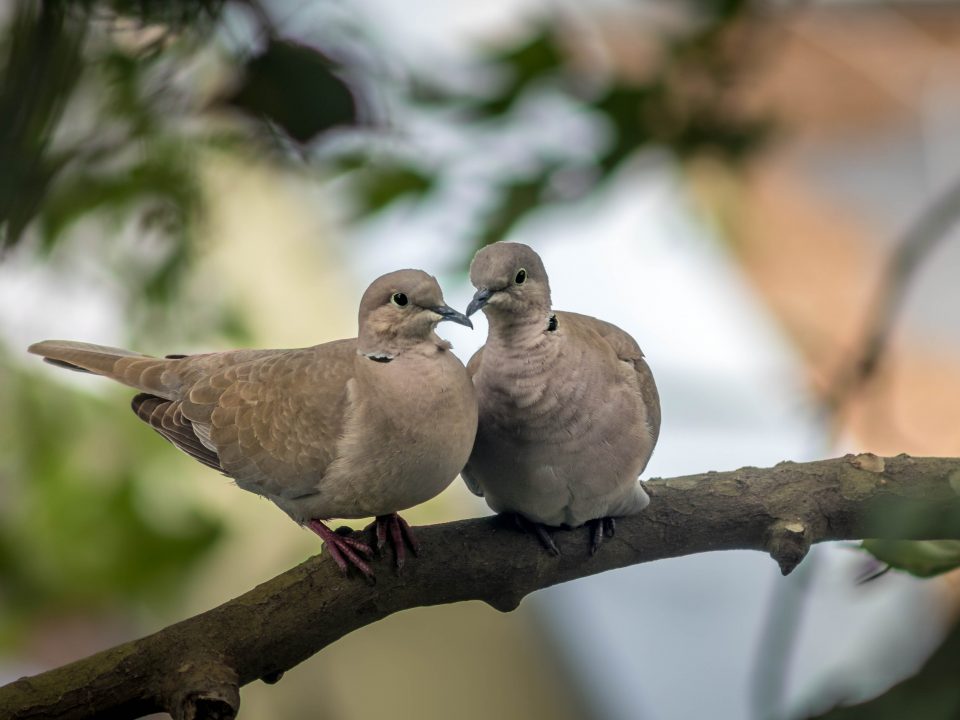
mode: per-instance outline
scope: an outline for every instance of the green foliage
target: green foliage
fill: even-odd
[[[14,642],[35,623],[58,613],[102,610],[133,602],[155,605],[175,599],[182,584],[222,533],[220,523],[175,495],[165,496],[162,511],[154,514],[149,498],[163,491],[143,485],[178,473],[176,452],[133,418],[125,402],[103,400],[17,369],[0,357],[0,497],[9,499],[0,503],[0,647]]]
[[[928,578],[953,570],[960,567],[960,540],[912,541],[881,539],[870,539],[862,542],[862,548],[887,565],[910,573],[919,577]]]
[[[9,29],[0,85],[0,151],[9,170],[0,181],[0,245],[14,245],[36,219],[47,249],[68,237],[75,223],[87,217],[151,219],[176,245],[143,284],[142,300],[149,305],[173,295],[192,254],[191,219],[203,216],[202,194],[195,179],[197,150],[207,145],[242,152],[264,138],[285,140],[294,149],[319,141],[332,129],[357,126],[365,67],[353,57],[337,64],[316,37],[281,37],[271,21],[268,3],[249,6],[216,0],[201,2],[154,2],[147,0],[77,0],[60,4],[19,0]],[[398,97],[416,112],[439,113],[466,138],[495,133],[515,122],[517,101],[547,88],[563,94],[608,130],[609,141],[584,169],[583,158],[542,157],[516,177],[509,166],[492,183],[496,198],[473,238],[482,245],[503,238],[522,218],[551,201],[548,190],[553,173],[586,169],[584,193],[594,189],[637,152],[653,146],[667,148],[682,160],[708,152],[735,164],[745,161],[763,142],[771,129],[765,118],[744,117],[731,110],[727,92],[743,61],[729,51],[729,33],[749,18],[754,5],[746,0],[705,0],[687,3],[692,19],[685,31],[664,38],[656,63],[644,80],[599,76],[570,61],[561,42],[561,22],[546,15],[517,45],[489,52],[482,64],[502,81],[482,98],[468,91],[439,91],[423,78],[414,76]],[[368,156],[350,186],[363,217],[400,200],[425,201],[458,160],[441,156],[426,170],[415,153],[386,161]],[[239,78],[213,102],[192,103],[168,79],[211,45],[228,9],[243,6],[252,25],[246,40],[219,46]],[[58,129],[71,120],[63,115],[67,103],[88,96],[100,100],[94,132],[71,142],[52,143]],[[254,121],[217,132],[203,122],[210,109],[229,107]],[[113,29],[123,21],[160,33],[158,39],[120,42]]]
[[[185,226],[198,207],[200,194],[191,163],[174,148],[165,153],[161,147],[154,147],[149,156],[142,157],[130,167],[114,172],[91,173],[65,178],[49,197],[40,219],[44,249],[50,250],[71,224],[83,219],[93,212],[106,210],[120,214],[139,204],[151,203],[156,207],[169,209],[167,213],[159,213],[169,222]]]
[[[0,65],[0,171],[0,251],[16,243],[31,220],[40,209],[53,179],[66,158],[50,152],[50,139],[82,70],[81,52],[85,28],[67,16],[64,8],[54,3],[19,3],[15,6],[10,26],[2,41]]]
[[[30,245],[44,252],[51,251],[77,222],[92,217],[121,221],[139,216],[142,230],[157,230],[170,240],[168,252],[150,254],[152,266],[135,273],[118,273],[131,287],[131,311],[169,301],[176,293],[191,252],[190,227],[202,208],[190,142],[172,127],[164,107],[164,98],[145,91],[145,84],[164,59],[154,51],[128,51],[105,41],[104,21],[83,14],[92,3],[63,4],[19,2],[7,38],[10,45],[0,80],[0,152],[14,170],[0,179],[0,241],[8,247],[18,242],[31,224],[39,230],[40,242]],[[74,125],[64,110],[77,104],[97,108],[99,115],[87,131],[82,121]],[[107,232],[99,242],[107,256],[106,247],[116,234]],[[19,107],[16,113],[3,112],[6,107]]]
[[[417,199],[433,190],[435,178],[413,167],[385,166],[359,170],[356,175],[356,184],[359,215],[364,216],[377,212],[400,198]]]
[[[745,162],[765,143],[773,128],[767,118],[746,116],[732,108],[727,93],[743,59],[729,52],[727,32],[751,13],[752,5],[744,0],[715,0],[688,3],[697,15],[684,34],[664,39],[656,65],[645,80],[633,80],[613,75],[600,79],[567,60],[567,52],[558,40],[559,24],[544,22],[516,46],[488,54],[484,64],[504,78],[494,91],[479,98],[467,92],[447,92],[422,79],[414,84],[411,99],[435,110],[458,110],[469,119],[463,126],[464,133],[495,132],[514,121],[513,112],[518,99],[546,88],[561,92],[607,129],[610,140],[594,159],[585,193],[600,186],[619,167],[638,152],[651,147],[666,148],[682,161],[708,153],[734,165]],[[554,156],[541,158],[536,166],[513,178],[508,170],[496,189],[498,197],[475,236],[479,246],[500,240],[526,216],[552,202],[547,190],[552,176],[558,172],[584,170],[581,157],[558,158]]]
[[[336,73],[338,66],[318,50],[296,43],[274,39],[245,65],[243,82],[228,100],[230,104],[283,129],[288,136],[301,143],[308,143],[324,132],[336,127],[357,124],[357,108],[351,88]]]
[[[506,184],[502,187],[498,206],[489,214],[481,235],[477,239],[477,246],[482,247],[502,239],[513,226],[534,208],[541,204],[548,178],[544,173],[529,179],[520,179]]]
[[[508,78],[494,95],[475,104],[472,111],[483,117],[501,116],[510,110],[513,103],[529,87],[560,72],[564,64],[564,56],[555,42],[549,27],[542,27],[515,47],[492,53],[486,61],[503,71]]]
[[[74,236],[73,228],[91,219],[110,223],[100,235],[96,252],[116,258],[117,227],[132,220],[146,237],[124,250],[134,271],[117,273],[129,289],[131,316],[159,317],[158,310],[178,296],[197,243],[192,231],[204,214],[204,198],[197,175],[200,151],[207,146],[245,153],[257,139],[283,133],[293,142],[307,143],[329,129],[357,123],[356,91],[339,76],[340,68],[319,49],[277,37],[266,12],[251,15],[257,26],[248,43],[260,35],[270,38],[263,50],[251,55],[248,45],[232,47],[241,76],[231,95],[212,101],[192,98],[189,84],[170,82],[185,67],[210,50],[213,33],[228,2],[155,2],[144,0],[78,0],[56,4],[18,0],[0,47],[0,226],[0,253],[29,236],[39,239],[26,246],[47,253]],[[369,182],[372,202],[385,204],[424,185],[411,182],[425,177],[405,170]],[[211,125],[204,116],[225,104],[254,120],[242,126]],[[157,236],[166,239],[164,252],[154,251]],[[139,253],[140,243],[150,243],[150,251]]]

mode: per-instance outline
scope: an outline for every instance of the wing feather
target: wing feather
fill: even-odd
[[[179,402],[169,400],[145,393],[141,393],[132,398],[132,408],[139,418],[149,425],[162,436],[181,450],[205,465],[219,471],[224,471],[217,453],[205,445],[195,432],[195,426],[183,416]]]
[[[661,409],[658,391],[652,373],[641,349],[633,337],[614,324],[592,317],[570,312],[557,312],[561,324],[567,323],[573,326],[573,330],[579,334],[595,333],[611,347],[618,359],[633,366],[641,398],[647,410],[647,421],[653,442],[658,440],[661,422]]]
[[[182,404],[183,416],[197,426],[209,428],[207,435],[197,438],[215,447],[224,470],[243,488],[266,496],[295,497],[315,493],[328,467],[335,459],[347,402],[346,384],[352,376],[356,347],[355,340],[344,340],[304,349],[278,352],[243,363],[232,365],[201,379],[190,388]]]

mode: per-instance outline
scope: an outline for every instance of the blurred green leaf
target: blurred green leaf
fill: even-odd
[[[410,167],[391,166],[379,168],[375,167],[367,168],[358,171],[358,179],[355,190],[360,214],[366,215],[376,212],[402,197],[419,197],[429,192],[433,187],[435,180],[431,175]]]
[[[48,154],[52,133],[83,69],[81,53],[84,36],[84,26],[70,18],[64,7],[56,3],[17,2],[4,36],[0,69],[0,220],[0,250],[15,244],[44,201],[48,187],[62,165],[63,158],[57,159]]]
[[[648,84],[635,87],[615,85],[592,106],[611,123],[615,138],[600,159],[601,168],[608,174],[640,148],[654,144],[670,148],[680,159],[710,153],[730,162],[742,162],[762,147],[772,133],[773,125],[765,119],[727,117],[724,110],[715,106],[712,99],[678,97],[676,89],[657,79]]]
[[[482,231],[477,241],[477,248],[502,240],[520,219],[540,204],[549,178],[544,174],[528,179],[515,180],[502,188],[498,204],[485,220]]]
[[[486,116],[502,115],[508,111],[516,99],[532,84],[561,70],[564,60],[563,54],[557,46],[551,28],[544,27],[531,34],[528,40],[503,52],[491,54],[488,59],[490,63],[503,69],[508,74],[508,79],[494,96],[475,105],[474,109],[480,114]]]
[[[352,90],[337,74],[339,66],[318,50],[293,42],[273,39],[263,52],[255,56],[246,64],[243,81],[235,93],[228,98],[228,103],[253,116],[276,124],[295,140],[301,143],[307,143],[323,132],[339,126],[355,125],[357,121],[357,106]]]
[[[614,138],[606,152],[602,154],[599,162],[604,172],[609,173],[634,152],[652,140],[651,124],[655,127],[663,124],[666,120],[658,117],[658,108],[662,107],[665,99],[663,89],[656,85],[641,87],[628,87],[614,84],[604,96],[593,104],[593,108],[602,114],[609,123],[614,134]]]
[[[0,497],[16,500],[0,503],[0,644],[9,643],[49,614],[91,611],[133,601],[154,605],[176,599],[191,572],[221,534],[221,524],[174,495],[166,495],[163,512],[154,515],[146,482],[177,472],[177,453],[134,419],[125,401],[102,400],[19,369],[0,356]]]
[[[202,194],[191,157],[181,147],[156,141],[150,145],[150,153],[131,167],[106,173],[72,172],[63,177],[50,192],[40,213],[41,248],[49,252],[73,224],[92,216],[96,212],[107,218],[124,219],[134,214],[140,218],[142,231],[156,230],[166,246],[163,253],[151,253],[149,261],[138,263],[138,268],[128,267],[122,278],[131,291],[131,297],[150,303],[167,303],[173,300],[188,269],[192,253],[191,227],[202,208]]]
[[[148,136],[163,118],[141,95],[141,86],[145,60],[127,52],[116,50],[106,52],[99,65],[104,84],[104,99],[106,108],[110,114],[122,119],[130,124],[130,133],[134,136]]]
[[[745,11],[752,0],[687,0],[687,4],[690,5],[703,16],[709,19],[711,22],[718,23],[735,19],[743,12]]]
[[[960,683],[957,678],[960,667],[960,625],[956,625],[945,641],[917,674],[895,686],[883,695],[862,704],[835,708],[822,715],[817,716],[815,720],[904,720],[910,718],[925,720],[956,720],[960,715]]]
[[[200,192],[192,165],[173,148],[164,153],[159,148],[133,166],[112,173],[94,174],[84,173],[65,179],[48,198],[41,215],[41,228],[45,247],[49,249],[70,226],[98,209],[121,214],[151,201],[169,209],[172,213],[154,212],[145,216],[145,221],[149,223],[161,220],[185,225],[200,203]]]
[[[960,540],[914,541],[879,539],[863,540],[861,547],[882,562],[894,568],[903,570],[919,577],[932,577],[960,567]]]
[[[256,338],[245,315],[233,305],[226,305],[220,309],[216,325],[221,335],[228,341],[235,345],[250,346],[255,343]]]

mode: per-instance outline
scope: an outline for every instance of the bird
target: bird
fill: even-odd
[[[451,345],[433,332],[441,320],[473,327],[468,317],[445,304],[437,279],[421,270],[403,269],[378,277],[365,291],[359,304],[359,336],[298,349],[246,349],[158,358],[126,350],[73,341],[45,340],[27,349],[55,366],[101,375],[140,391],[131,401],[135,414],[163,437],[196,460],[232,478],[239,487],[269,499],[296,522],[317,533],[343,574],[352,566],[372,582],[372,545],[331,528],[324,522],[334,518],[374,517],[374,541],[379,552],[390,539],[398,571],[404,566],[407,543],[415,556],[420,548],[409,525],[397,513],[432,498],[452,483],[470,455],[478,422],[475,391],[461,361],[451,352]]]
[[[596,553],[604,537],[614,537],[615,518],[641,512],[650,501],[639,479],[658,441],[661,419],[660,401],[653,375],[637,342],[619,327],[591,316],[552,310],[549,280],[541,258],[533,249],[521,243],[499,242],[478,250],[470,266],[470,281],[477,290],[465,313],[469,316],[482,309],[489,322],[487,342],[468,360],[467,369],[477,390],[479,423],[474,447],[461,476],[470,490],[483,498],[496,513],[513,513],[523,529],[536,533],[547,552],[561,554],[547,527],[590,527],[590,555]]]

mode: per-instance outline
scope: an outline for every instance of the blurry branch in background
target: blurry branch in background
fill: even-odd
[[[770,553],[785,574],[796,568],[814,542],[865,537],[960,538],[960,459],[860,456],[805,463],[783,462],[770,469],[749,468],[647,482],[653,501],[645,512],[618,520],[618,532],[594,557],[588,553],[589,535],[583,528],[555,533],[563,555],[549,558],[533,537],[516,532],[511,522],[500,517],[468,520],[420,528],[417,532],[426,551],[399,576],[391,572],[389,559],[375,562],[378,582],[372,587],[356,576],[344,577],[326,556],[317,556],[225,604],[142,639],[97,654],[77,662],[0,688],[0,718],[131,718],[165,709],[175,718],[234,717],[239,706],[239,687],[260,678],[275,683],[283,673],[348,633],[403,609],[478,599],[501,611],[513,610],[527,594],[541,588],[633,564],[715,550],[752,549]]]
[[[858,348],[851,354],[852,358],[838,373],[827,389],[823,399],[824,410],[835,422],[847,403],[870,382],[876,374],[888,347],[890,335],[897,315],[905,300],[910,287],[923,263],[949,235],[949,231],[960,221],[960,178],[957,178],[932,205],[923,212],[898,243],[881,280],[866,322],[862,340]]]

